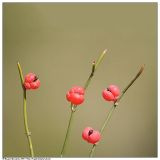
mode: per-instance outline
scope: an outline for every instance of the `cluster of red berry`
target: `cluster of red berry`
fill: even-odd
[[[73,86],[75,87],[72,87],[66,95],[66,99],[70,102],[75,105],[79,105],[83,103],[84,101],[84,96],[85,90],[81,87],[77,86]],[[94,144],[98,142],[99,141],[101,136],[100,132],[95,130],[90,127],[87,127],[83,130],[82,135],[83,139],[90,143]],[[115,85],[110,85],[108,88],[103,90],[102,94],[103,98],[107,101],[111,101],[115,102],[118,98],[120,94],[120,92],[119,88]]]
[[[66,99],[74,105],[77,105],[75,106],[82,104],[84,101],[84,97],[85,89],[82,87],[78,86],[74,86],[68,91],[66,95]],[[101,136],[100,132],[95,130],[94,129],[90,127],[87,127],[83,130],[82,135],[83,139],[88,142],[94,144],[95,144],[100,140]],[[103,98],[107,101],[111,101],[115,102],[119,96],[120,95],[120,91],[118,87],[115,85],[110,85],[108,88],[103,90],[102,94]],[[40,87],[40,81],[37,76],[33,73],[30,73],[25,76],[24,85],[25,89],[36,89]]]

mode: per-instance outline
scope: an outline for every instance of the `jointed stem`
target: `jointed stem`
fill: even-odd
[[[92,71],[84,86],[85,91],[86,90],[91,81],[92,77],[94,76],[95,68],[95,60],[92,64]]]
[[[31,136],[31,132],[29,131],[28,124],[27,112],[26,101],[26,90],[24,90],[24,119],[25,129],[29,144],[30,152],[31,156],[34,157],[34,153],[32,143]]]
[[[85,91],[86,90],[91,81],[91,80],[93,77],[96,70],[102,61],[107,51],[107,50],[108,49],[104,50],[95,63],[95,61],[93,61],[92,65],[92,69],[91,73],[84,86]]]
[[[122,92],[121,96],[118,98],[116,102],[114,102],[114,103],[105,120],[100,130],[101,135],[102,135],[104,130],[108,123],[115,109],[118,105],[118,101],[119,103],[120,101],[126,92],[129,88],[131,85],[132,87],[132,85],[139,76],[140,76],[144,69],[144,65],[142,66],[141,67],[138,73],[137,74],[125,88]],[[98,144],[98,142],[95,146],[95,144],[93,145],[90,153],[89,156],[92,157],[96,147]]]
[[[24,122],[25,130],[27,137],[29,145],[31,157],[34,157],[34,153],[32,143],[31,136],[31,132],[29,130],[28,123],[27,114],[27,110],[26,101],[27,103],[26,94],[26,90],[23,86],[24,79],[23,76],[22,70],[20,65],[18,61],[18,68],[20,76],[22,86],[23,90],[23,108]]]
[[[96,63],[95,60],[92,64],[92,69],[91,73],[84,86],[85,91],[88,87],[90,83],[92,78],[93,78],[95,71],[99,65],[102,61],[106,52],[108,51],[107,50],[103,51],[103,52],[98,59]],[[74,105],[71,104],[71,113],[67,129],[64,141],[61,152],[61,157],[63,157],[64,152],[65,154],[65,149],[67,142],[67,140],[69,136],[71,125],[72,120],[74,112],[76,111],[76,107],[78,106]]]

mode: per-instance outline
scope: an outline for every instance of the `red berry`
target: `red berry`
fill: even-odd
[[[115,85],[110,85],[108,89],[109,89],[110,92],[116,97],[118,97],[120,95],[120,91],[118,87]]]
[[[109,91],[106,89],[102,92],[102,94],[104,99],[108,101],[114,101],[115,99],[114,95]]]
[[[88,142],[93,144],[97,143],[100,139],[101,137],[99,131],[93,131],[93,132],[89,137]]]
[[[25,82],[24,85],[25,88],[27,89],[31,89],[30,83]]]
[[[115,85],[110,85],[108,88],[103,90],[102,94],[103,98],[107,101],[116,101],[119,95],[120,95],[120,91],[118,87]]]
[[[90,127],[86,127],[82,133],[82,136],[84,140],[88,141],[88,134],[90,130],[94,130]]]
[[[33,73],[30,73],[25,76],[24,85],[25,89],[36,89],[40,87],[40,81],[37,76]]]
[[[30,83],[31,87],[31,89],[35,89],[39,88],[40,84],[40,80],[38,79],[34,82]]]
[[[87,127],[87,129],[86,127],[82,133],[82,138],[86,141],[90,143],[94,144],[98,142],[100,140],[101,136],[99,132],[100,131],[97,131],[91,128],[92,127]]]
[[[28,73],[25,77],[25,82],[31,83],[32,82],[33,82],[36,76],[34,73]]]
[[[83,103],[84,99],[84,89],[82,87],[76,86],[74,87],[72,87],[69,91],[68,93],[67,91],[66,97],[68,101],[75,105],[79,105],[79,104]]]

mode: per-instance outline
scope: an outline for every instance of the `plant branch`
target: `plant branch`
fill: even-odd
[[[73,105],[72,103],[70,107],[71,107],[71,112],[69,121],[66,134],[65,137],[65,138],[61,152],[61,157],[63,157],[63,155],[65,152],[65,147],[67,142],[68,136],[70,132],[70,128],[73,117],[74,112],[73,108],[72,110]]]
[[[142,65],[138,73],[137,74],[131,81],[124,89],[122,92],[121,96],[117,99],[117,101],[115,101],[105,120],[100,130],[100,131],[102,137],[103,132],[109,121],[115,109],[118,105],[118,102],[120,102],[120,101],[124,95],[127,91],[137,79],[142,73],[144,69],[145,65]],[[95,145],[93,145],[90,153],[89,156],[92,157],[96,147],[98,144],[98,143]]]
[[[115,104],[118,103],[127,91],[138,78],[142,73],[144,70],[145,65],[142,65],[138,73],[137,74],[131,81],[124,89],[122,92],[121,96],[118,98]]]
[[[89,154],[90,156],[88,157],[92,157],[97,144],[93,144],[93,145]]]
[[[34,157],[34,153],[33,148],[31,137],[31,132],[29,130],[28,124],[27,111],[27,107],[26,105],[27,101],[26,90],[23,85],[24,81],[23,74],[19,61],[17,64],[20,77],[21,81],[21,83],[23,91],[23,109],[24,123],[26,133],[29,145],[30,153],[31,157]]]
[[[91,81],[91,80],[93,77],[96,70],[102,61],[107,51],[107,50],[108,49],[104,50],[95,63],[95,61],[93,61],[92,66],[92,68],[91,73],[84,86],[85,91],[86,90]]]
[[[91,80],[94,75],[95,69],[95,60],[92,64],[92,70],[90,75],[85,84],[84,89],[85,89],[85,91],[88,86]]]
[[[95,60],[92,64],[92,68],[91,73],[84,86],[85,91],[88,87],[90,83],[92,78],[94,75],[95,71],[102,61],[104,57],[105,53],[106,55],[107,50],[104,50],[103,52],[99,57],[96,63]],[[67,129],[64,141],[61,152],[61,157],[63,157],[64,152],[65,154],[65,149],[67,142],[67,140],[69,136],[71,126],[72,118],[73,120],[73,115],[76,110],[77,105],[75,105],[71,104],[71,113]]]
[[[23,85],[24,81],[23,74],[19,61],[17,64],[20,77],[22,88],[24,89]]]

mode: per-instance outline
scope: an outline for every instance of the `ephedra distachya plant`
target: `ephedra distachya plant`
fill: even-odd
[[[92,145],[91,149],[89,153],[89,157],[92,157],[95,151],[96,147],[100,142],[103,138],[103,133],[114,111],[117,107],[118,106],[120,101],[124,95],[127,91],[142,73],[144,69],[144,65],[142,65],[140,69],[133,79],[129,82],[123,90],[120,89],[117,85],[113,84],[108,85],[108,87],[103,89],[101,95],[106,102],[113,103],[113,104],[99,130],[94,128],[90,126],[86,126],[82,132],[82,136],[78,138],[80,138],[88,143]],[[77,85],[70,88],[66,94],[66,99],[70,104],[70,115],[64,139],[60,154],[61,157],[64,157],[65,155],[66,148],[69,146],[67,145],[68,139],[69,135],[70,137],[70,132],[72,125],[73,118],[77,108],[80,105],[85,101],[85,93],[93,78],[95,74],[95,72],[103,60],[107,52],[107,49],[105,49],[95,62],[95,59],[92,64],[91,71],[88,78],[83,86]],[[26,136],[27,136],[30,153],[30,156],[33,157],[35,156],[32,143],[31,134],[30,130],[29,129],[27,113],[27,92],[31,90],[35,90],[39,88],[41,84],[39,79],[37,75],[35,73],[31,72],[27,74],[23,78],[23,74],[21,66],[19,62],[17,63],[21,82],[21,84],[23,91],[23,109],[24,125]],[[106,84],[103,85],[106,86]]]

